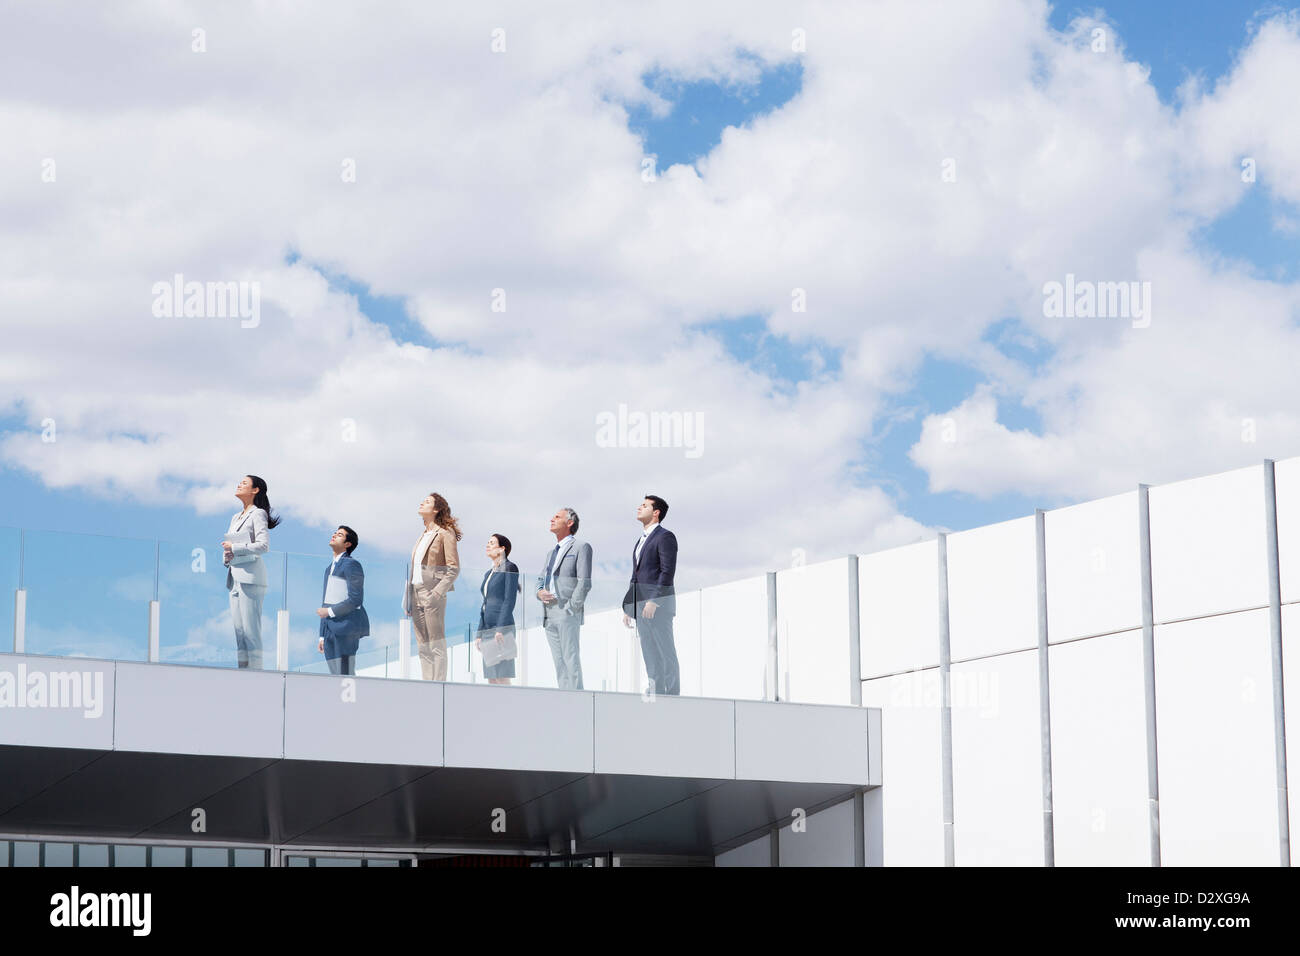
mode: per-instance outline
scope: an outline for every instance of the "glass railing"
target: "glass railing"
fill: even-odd
[[[0,652],[234,668],[238,662],[224,567],[219,549],[171,542],[0,528]],[[772,697],[767,662],[766,602],[763,578],[702,590],[679,590],[673,628],[683,695],[754,699]],[[513,611],[515,656],[489,668],[477,641],[485,567],[462,567],[445,605],[446,682],[483,684],[498,675],[514,686],[557,687],[557,669],[536,591],[537,571],[523,568]],[[268,582],[261,615],[262,669],[321,674],[332,673],[320,644],[320,618],[328,556],[270,551],[263,558]],[[423,677],[417,630],[402,608],[407,569],[405,558],[358,555],[364,569],[364,604],[370,623],[370,636],[361,639],[352,665],[357,677],[419,679]],[[605,575],[591,579],[579,639],[583,690],[643,693],[648,683],[637,631],[624,625],[622,605],[628,578]]]

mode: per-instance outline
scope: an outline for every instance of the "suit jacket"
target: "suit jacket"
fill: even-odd
[[[413,549],[412,562],[407,565],[403,608],[408,614],[415,607],[417,596],[426,601],[434,598],[444,600],[448,591],[454,590],[454,580],[459,573],[459,562],[457,544],[454,532],[439,527],[422,555],[414,553],[420,548],[418,539]],[[412,583],[414,565],[421,567],[422,583],[417,586]]]
[[[624,613],[634,618],[647,600],[656,603],[656,616],[665,613],[670,616],[675,615],[675,595],[674,582],[678,548],[675,534],[659,525],[646,539],[638,556],[634,544],[634,565],[630,584],[623,600]]]
[[[512,562],[505,560],[500,570],[485,572],[483,583],[480,589],[485,594],[481,609],[479,627],[479,631],[493,631],[508,627],[513,627],[515,623],[513,613],[519,590],[519,568]]]
[[[558,615],[565,615],[576,618],[579,624],[583,623],[585,599],[591,588],[591,575],[593,556],[591,545],[571,537],[555,556],[550,590],[556,596],[556,604],[543,605],[543,621]],[[537,592],[545,589],[545,566],[537,579]]]
[[[228,565],[226,585],[229,591],[237,584],[267,586],[266,566],[260,556],[269,550],[269,520],[266,510],[255,507],[242,516],[237,512],[232,518],[225,539],[232,543],[232,555]]]
[[[345,553],[325,571],[322,593],[322,605],[333,611],[333,616],[320,619],[319,635],[323,637],[331,635],[335,638],[336,649],[343,655],[351,656],[356,654],[360,637],[369,636],[369,618],[363,605],[364,575],[361,563]],[[345,579],[348,587],[346,597],[343,601],[331,605],[325,604],[325,597],[332,571],[334,577]]]

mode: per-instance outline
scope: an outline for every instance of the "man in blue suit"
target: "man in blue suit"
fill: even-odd
[[[358,544],[358,536],[354,530],[346,526],[340,526],[329,541],[335,558],[325,573],[321,608],[317,612],[321,620],[318,650],[325,654],[331,674],[355,674],[355,658],[360,638],[369,635],[369,620],[363,605],[364,573],[361,564],[351,556]]]
[[[637,518],[643,526],[643,533],[634,547],[631,583],[623,601],[624,622],[629,628],[635,624],[640,639],[647,675],[653,683],[655,695],[680,695],[680,674],[673,633],[675,602],[674,582],[678,548],[674,534],[660,526],[668,511],[668,503],[658,496],[647,495],[637,510]]]

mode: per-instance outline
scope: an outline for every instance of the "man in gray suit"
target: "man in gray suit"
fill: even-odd
[[[584,601],[591,588],[592,546],[576,539],[580,518],[572,508],[560,508],[550,520],[550,530],[556,537],[556,546],[550,553],[543,573],[538,576],[536,594],[543,607],[544,626],[555,664],[558,686],[562,689],[583,689],[579,643],[579,631],[584,619]]]

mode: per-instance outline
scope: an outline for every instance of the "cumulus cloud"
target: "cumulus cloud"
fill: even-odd
[[[6,14],[0,70],[0,290],[7,339],[0,360],[0,410],[60,427],[55,445],[23,431],[0,440],[0,457],[53,485],[187,503],[203,513],[228,511],[229,483],[254,462],[300,521],[364,525],[367,541],[400,554],[415,530],[414,503],[440,489],[465,519],[470,556],[490,532],[509,532],[531,564],[544,552],[545,518],[561,503],[578,508],[607,574],[626,566],[639,496],[657,492],[672,502],[694,584],[763,570],[803,548],[810,560],[910,541],[926,533],[861,467],[864,446],[927,354],[969,360],[988,378],[981,390],[926,422],[912,455],[937,490],[1085,496],[1295,450],[1297,396],[1283,365],[1292,341],[1297,289],[1198,254],[1188,237],[1241,200],[1240,155],[1258,156],[1261,188],[1295,202],[1300,155],[1286,97],[1300,52],[1294,19],[1262,20],[1231,75],[1211,92],[1189,87],[1176,107],[1163,104],[1118,37],[1097,53],[1087,17],[1056,34],[1037,0],[970,3],[662,5],[638,13],[598,4],[348,8],[137,3],[98,9],[51,4]],[[752,85],[761,67],[800,63],[804,85],[790,103],[725,134],[708,156],[641,176],[646,148],[628,128],[629,108],[669,109],[646,75]],[[840,369],[787,389],[730,356],[699,324],[755,314],[793,342],[841,349]],[[1070,273],[1095,280],[1151,280],[1156,311],[1150,328],[1045,317],[1041,287]],[[153,284],[179,273],[192,280],[258,282],[262,314],[257,329],[221,318],[159,318],[149,309]],[[705,449],[601,447],[595,422],[619,407],[699,416]],[[328,277],[342,275],[401,302],[423,339],[403,341]],[[1012,315],[1049,358],[1029,366],[984,341],[989,327]],[[1009,429],[997,420],[997,396],[1038,411],[1042,434]],[[1242,419],[1255,422],[1258,443],[1242,443]]]

